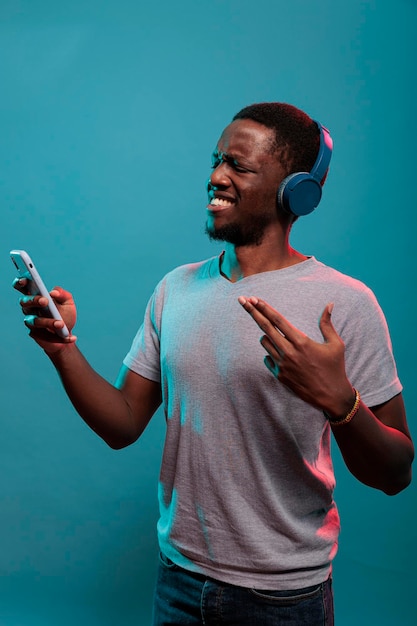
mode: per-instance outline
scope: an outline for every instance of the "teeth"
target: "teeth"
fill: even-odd
[[[211,205],[218,206],[224,206],[222,207],[230,206],[234,203],[230,201],[225,199],[219,198],[213,198],[211,201]]]

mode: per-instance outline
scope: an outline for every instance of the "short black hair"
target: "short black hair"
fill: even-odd
[[[264,102],[250,105],[244,108],[233,117],[233,121],[241,119],[250,119],[274,130],[275,138],[273,149],[285,171],[287,176],[295,172],[310,172],[316,160],[319,151],[320,139],[320,132],[316,123],[305,113],[292,105],[279,102]]]

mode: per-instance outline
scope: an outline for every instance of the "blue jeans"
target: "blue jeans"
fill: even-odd
[[[328,626],[334,626],[333,598],[331,579],[321,584],[297,590],[283,591],[268,591],[239,587],[220,582],[202,575],[186,571],[173,563],[161,554],[154,603],[154,626],[178,625],[199,626]]]

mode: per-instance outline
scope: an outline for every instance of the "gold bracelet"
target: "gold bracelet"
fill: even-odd
[[[358,390],[354,389],[355,393],[355,400],[354,404],[352,408],[346,416],[339,419],[332,419],[325,411],[324,413],[327,418],[332,426],[337,426],[346,424],[350,422],[359,410],[361,398]]]

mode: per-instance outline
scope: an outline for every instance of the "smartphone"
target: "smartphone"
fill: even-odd
[[[28,287],[30,295],[41,295],[48,298],[48,306],[41,309],[43,317],[49,317],[58,320],[63,321],[61,316],[32,260],[26,251],[22,250],[12,250],[10,253],[11,259],[17,270],[19,278],[24,278],[28,279]],[[64,327],[55,329],[56,334],[63,338],[67,338],[70,334],[68,329],[64,323]]]

